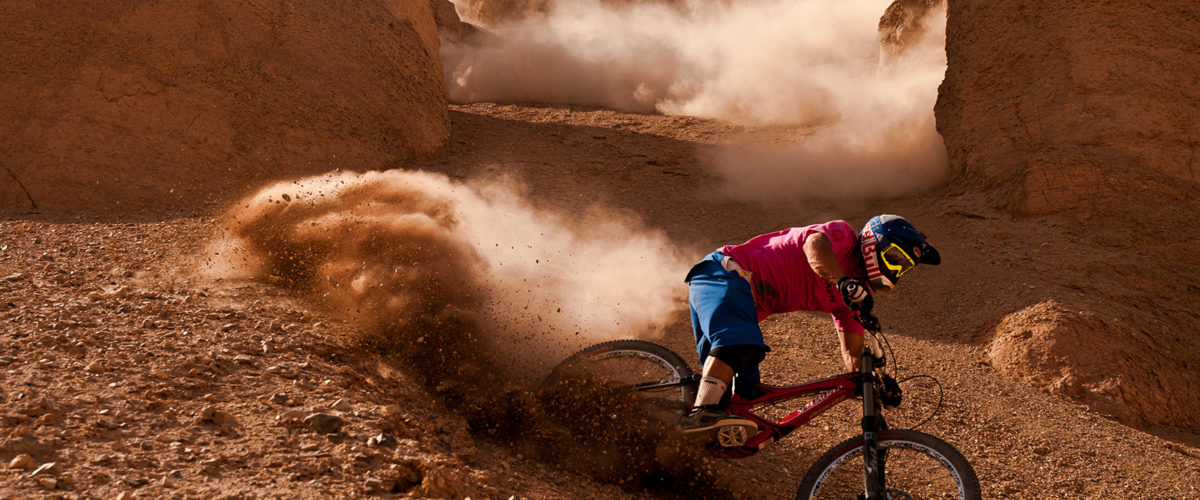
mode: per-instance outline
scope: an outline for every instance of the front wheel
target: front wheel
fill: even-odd
[[[981,491],[977,477],[972,467],[962,454],[941,439],[921,432],[909,430],[884,430],[876,435],[886,499],[980,499]],[[810,469],[804,478],[796,496],[798,500],[825,498],[863,498],[865,488],[864,467],[862,456],[863,437],[857,436],[837,445],[825,453]]]

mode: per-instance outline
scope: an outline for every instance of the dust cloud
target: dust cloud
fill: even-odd
[[[687,115],[719,119],[750,127],[771,126],[804,127],[791,143],[761,142],[749,136],[736,141],[739,145],[707,154],[713,168],[726,179],[729,195],[742,198],[773,198],[795,196],[863,197],[902,194],[937,185],[948,177],[946,152],[934,125],[933,107],[946,64],[944,49],[945,9],[941,6],[928,12],[920,39],[898,51],[880,49],[879,19],[891,2],[884,0],[760,0],[745,2],[694,0],[679,7],[656,2],[613,5],[591,0],[558,1],[550,12],[487,28],[495,35],[470,44],[445,44],[442,53],[449,98],[454,102],[494,101],[594,105],[629,111]]]
[[[506,365],[514,368],[503,375],[538,377],[576,348],[612,338],[654,337],[683,305],[685,264],[663,235],[601,211],[570,217],[536,209],[523,200],[517,188],[499,178],[462,185],[434,173],[395,171],[361,173],[341,172],[270,185],[242,202],[225,217],[229,236],[215,247],[224,258],[213,269],[228,276],[262,276],[303,290],[326,306],[357,321],[370,344],[410,360],[429,381],[456,374],[461,381],[477,378],[473,370],[502,371]]]

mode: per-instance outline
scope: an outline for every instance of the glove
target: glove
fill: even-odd
[[[873,305],[873,299],[863,284],[844,275],[837,283],[837,287],[841,294],[844,302],[852,311],[870,311]]]

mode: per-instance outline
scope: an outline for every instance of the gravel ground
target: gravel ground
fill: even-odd
[[[572,468],[527,458],[514,444],[475,431],[437,390],[414,383],[405,366],[355,345],[353,325],[325,311],[319,299],[293,293],[268,279],[218,280],[201,273],[221,228],[217,211],[126,216],[10,212],[0,226],[0,498],[315,498],[376,496],[504,498],[674,498],[687,493],[599,483]],[[916,273],[903,290],[881,300],[880,313],[904,370],[936,376],[946,395],[940,413],[921,429],[942,437],[964,452],[978,472],[987,498],[1200,498],[1200,440],[1193,433],[1131,428],[1082,406],[999,375],[986,355],[991,328],[1005,315],[1058,292],[1043,269],[1063,262],[1028,261],[978,249],[982,239],[1004,237],[1031,247],[1061,239],[1047,220],[1014,220],[986,208],[986,200],[945,192],[883,202],[784,202],[770,207],[710,195],[716,181],[703,167],[703,149],[741,131],[714,121],[561,107],[480,105],[452,107],[453,145],[446,156],[411,166],[463,179],[502,171],[527,186],[531,203],[569,213],[597,204],[628,211],[694,254],[771,229],[837,218],[859,221],[878,211],[900,212],[940,239],[944,265]],[[854,405],[845,404],[754,457],[717,465],[717,480],[739,498],[787,498],[818,454],[855,431]],[[836,341],[826,317],[798,312],[763,323],[772,352],[763,367],[769,383],[798,382],[837,373]],[[893,425],[912,425],[932,408],[937,395],[927,386],[913,386]],[[690,331],[682,311],[659,340],[691,360]],[[979,282],[987,283],[986,293],[964,294]]]

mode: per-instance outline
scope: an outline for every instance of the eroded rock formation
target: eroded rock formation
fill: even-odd
[[[1195,78],[1200,69],[1200,4],[1190,0],[1151,2],[994,1],[960,0],[949,3],[946,49],[949,65],[936,108],[938,129],[945,139],[957,184],[1003,191],[1005,204],[1019,213],[1038,214],[1136,198],[1185,202],[1195,207],[1200,173],[1200,79]]]
[[[479,29],[474,26],[462,21],[454,4],[448,0],[430,0],[439,35],[445,42],[450,43],[464,41],[479,33]]]
[[[1050,298],[1013,313],[997,326],[989,357],[1001,372],[1082,403],[1138,427],[1200,429],[1191,415],[1200,410],[1198,393],[1183,389],[1200,383],[1193,361],[1200,355],[1200,343],[1192,333],[1200,324],[1193,301],[1200,269],[1187,265],[1191,244],[1174,234],[1200,215],[1200,116],[1200,51],[1200,4],[1182,0],[1155,2],[984,1],[949,1],[946,45],[948,67],[935,110],[938,130],[944,137],[954,176],[950,189],[990,192],[989,200],[1019,216],[1035,216],[1060,229],[1056,243],[1071,250],[1046,270],[1061,277],[1061,288],[1045,292]],[[1017,257],[1046,264],[1045,258],[1029,254]]]
[[[926,18],[932,11],[946,8],[946,0],[895,0],[885,11],[881,17],[878,25],[881,47],[885,55],[895,55],[904,52],[906,48],[920,41],[923,35],[927,32],[928,28],[925,24]]]
[[[248,191],[269,180],[346,168],[361,170],[394,167],[406,159],[435,152],[447,142],[449,128],[438,52],[439,42],[430,3],[405,0],[374,0],[346,3],[304,1],[284,3],[250,0],[217,3],[188,0],[167,3],[13,0],[0,13],[0,126],[5,138],[0,144],[0,207],[75,210],[110,210],[195,206]]]
[[[486,27],[492,27],[537,16],[551,13],[558,4],[558,0],[456,0],[463,20]],[[707,4],[728,4],[731,0],[596,0],[600,3],[612,6],[655,3],[668,5],[682,10]]]

